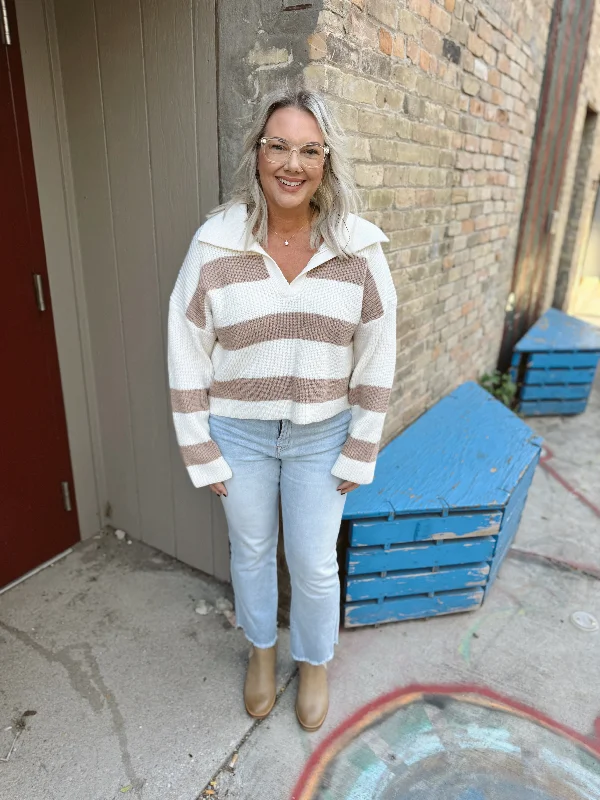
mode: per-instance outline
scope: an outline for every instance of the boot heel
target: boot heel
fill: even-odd
[[[305,731],[312,732],[318,730],[322,725],[327,715],[329,703],[326,665],[315,666],[305,662],[298,662],[299,674],[298,692],[295,709],[298,722]]]
[[[250,652],[244,688],[244,702],[247,713],[252,717],[258,719],[264,719],[270,712],[274,705],[276,697],[276,646],[268,648],[259,648],[252,646]]]

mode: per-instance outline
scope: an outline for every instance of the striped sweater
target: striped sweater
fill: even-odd
[[[339,478],[361,484],[371,483],[395,371],[397,293],[380,243],[388,240],[378,227],[352,214],[347,221],[349,258],[339,258],[324,243],[297,277],[290,284],[275,262],[256,241],[245,244],[246,206],[241,204],[210,218],[194,236],[170,298],[168,337],[168,365],[175,430],[185,465],[196,488],[229,479],[233,473],[210,434],[208,415],[271,420],[288,419],[300,425],[323,420],[351,407],[352,411],[347,440],[330,473]]]

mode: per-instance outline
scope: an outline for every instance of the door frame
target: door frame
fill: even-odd
[[[58,356],[81,538],[89,538],[105,524],[100,498],[106,496],[99,422],[80,253],[65,111],[52,0],[15,0],[23,69],[50,290],[51,294]]]

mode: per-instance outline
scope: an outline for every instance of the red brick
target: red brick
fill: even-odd
[[[431,62],[431,57],[429,53],[425,50],[421,49],[420,54],[420,58],[419,60],[421,68],[425,71],[429,71]]]
[[[452,14],[455,8],[455,0],[445,0],[445,10]]]
[[[391,34],[385,28],[379,28],[379,46],[381,51],[387,55],[392,55],[393,42]]]

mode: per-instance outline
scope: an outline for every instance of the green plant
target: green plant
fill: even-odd
[[[478,383],[487,391],[506,406],[512,407],[517,391],[517,386],[511,379],[508,373],[503,374],[499,370],[495,370],[491,373],[486,373],[481,376]]]

